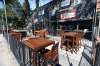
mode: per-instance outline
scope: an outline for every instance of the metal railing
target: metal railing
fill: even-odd
[[[36,53],[32,51],[35,51],[30,48],[26,46],[24,46],[26,45],[21,42],[15,39],[15,38],[8,34],[8,36],[7,36],[6,32],[4,35],[6,39],[7,39],[9,35],[9,40],[10,48],[17,60],[20,65],[21,66],[48,66],[48,64],[50,64],[54,66],[58,65],[56,64],[58,63],[45,59],[45,57],[43,57],[43,55],[38,52],[38,54],[36,51]]]

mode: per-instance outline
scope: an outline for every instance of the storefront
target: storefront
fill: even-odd
[[[88,35],[86,36],[90,35],[88,36],[91,36],[93,27],[94,19],[95,12],[94,14],[94,12],[96,3],[91,0],[83,0],[85,1],[81,0],[65,0],[61,2],[61,5],[59,9],[56,13],[56,17],[57,19],[56,23],[57,27],[56,29],[60,29],[60,26],[63,26],[63,29],[66,31],[72,31],[77,29],[80,30],[88,29],[89,33]],[[66,2],[68,3],[65,3]]]

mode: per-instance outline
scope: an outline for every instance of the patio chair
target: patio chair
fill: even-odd
[[[35,31],[35,36],[43,38],[46,38],[46,36],[48,33],[49,32],[45,29],[41,30],[40,30],[36,32]]]
[[[72,49],[72,41],[68,39],[64,39],[62,43],[61,44],[61,49],[68,51],[73,52]]]
[[[47,52],[43,54],[46,60],[52,61],[58,63],[58,48],[59,42],[55,44],[54,44],[52,48],[52,50],[50,50]]]
[[[78,34],[75,39],[74,46],[73,45],[73,50],[76,54],[79,49],[81,45],[80,40],[81,40],[81,36],[82,35]]]

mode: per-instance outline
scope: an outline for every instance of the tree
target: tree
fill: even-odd
[[[24,25],[25,26],[25,24],[27,24],[28,22],[31,22],[29,20],[32,14],[31,15],[30,4],[29,4],[29,0],[25,0],[24,5],[23,6],[20,5],[19,0],[6,0],[6,4],[9,8],[7,8],[7,13],[9,9],[10,11],[15,14],[15,17],[17,17],[17,18],[15,18],[15,20],[13,21],[13,19],[11,18],[13,22],[14,22],[13,24],[18,26],[21,27],[21,24],[22,24],[22,27]],[[14,21],[16,21],[17,23],[14,22]],[[17,18],[19,18],[17,19]],[[14,15],[13,16],[14,16]],[[9,19],[10,20],[10,19]],[[17,20],[17,21],[16,20]],[[15,23],[15,24],[14,23]]]
[[[18,0],[5,0],[5,3],[8,5],[12,4],[16,2],[18,2]]]
[[[29,1],[27,0],[25,0],[25,5],[26,3],[25,7],[27,12],[29,13],[30,12],[30,8]]]
[[[36,0],[36,13],[37,11],[36,15],[38,15],[38,11],[39,5],[39,0]]]
[[[25,24],[25,20],[21,20],[22,18],[23,10],[19,2],[19,0],[5,0],[6,8],[6,14],[8,23],[8,27],[11,23],[13,28],[14,27],[16,26],[18,28],[25,26],[26,22]],[[22,25],[23,26],[20,25],[21,23]],[[19,19],[20,19],[20,20],[19,21]]]

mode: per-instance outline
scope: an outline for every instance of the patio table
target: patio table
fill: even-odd
[[[75,40],[78,35],[78,33],[76,32],[64,32],[62,35],[62,36],[64,39],[68,39],[68,40],[72,41],[72,48],[74,46]]]
[[[29,39],[25,39],[21,41],[28,47],[32,49],[32,54],[33,52],[32,56],[34,63],[33,61],[33,66],[38,66],[40,63],[41,65],[40,60],[42,59],[37,59],[37,52],[38,54],[40,49],[41,50],[46,47],[52,44],[55,44],[55,42],[51,40],[42,38],[27,38]]]
[[[27,32],[29,30],[19,30],[15,29],[11,31],[18,32]]]
[[[39,50],[48,46],[52,44],[55,44],[55,42],[51,40],[42,38],[30,38],[26,40],[21,41],[24,43],[24,44],[34,50]]]

